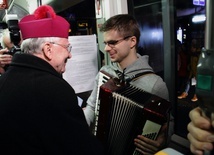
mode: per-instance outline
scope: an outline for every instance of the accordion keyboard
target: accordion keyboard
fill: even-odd
[[[99,76],[98,87],[99,87],[103,84],[107,82],[110,78],[110,77],[105,74],[101,72],[99,72]]]
[[[157,137],[159,131],[161,127],[161,125],[152,121],[148,120],[147,120],[144,126],[142,135],[150,139],[151,139],[155,140]]]

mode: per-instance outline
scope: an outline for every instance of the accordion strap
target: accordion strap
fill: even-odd
[[[150,74],[154,74],[155,73],[151,71],[147,71],[145,72],[139,73],[135,75],[135,76],[130,79],[126,80],[128,81],[126,82],[135,81],[143,76]]]

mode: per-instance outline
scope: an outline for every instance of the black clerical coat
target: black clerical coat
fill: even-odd
[[[91,135],[81,108],[78,105],[77,98],[73,89],[52,66],[45,61],[35,56],[27,54],[15,54],[11,65],[5,73],[0,78],[0,154],[17,154],[40,155],[44,154],[59,155],[96,155],[100,154],[100,146],[92,135]]]

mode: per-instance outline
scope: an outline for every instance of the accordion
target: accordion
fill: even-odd
[[[136,150],[136,146],[134,144],[134,140],[138,135],[142,135],[148,138],[155,140],[163,124],[167,122],[168,116],[169,116],[170,102],[167,101],[159,97],[146,92],[143,90],[131,85],[132,84],[121,83],[118,79],[109,77],[104,71],[100,73],[101,77],[100,78],[102,82],[104,77],[104,83],[100,87],[98,91],[99,95],[95,113],[96,114],[95,119],[94,135],[104,144],[105,150],[108,155],[137,155],[140,153]]]

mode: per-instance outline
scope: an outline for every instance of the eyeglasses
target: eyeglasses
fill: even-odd
[[[114,45],[116,45],[129,38],[133,36],[127,36],[123,38],[118,40],[111,40],[103,43],[106,45],[107,45],[112,48],[116,46]]]
[[[69,45],[64,45],[53,42],[49,42],[52,44],[54,44],[60,46],[64,48],[69,52],[71,52],[72,47],[69,43]]]

